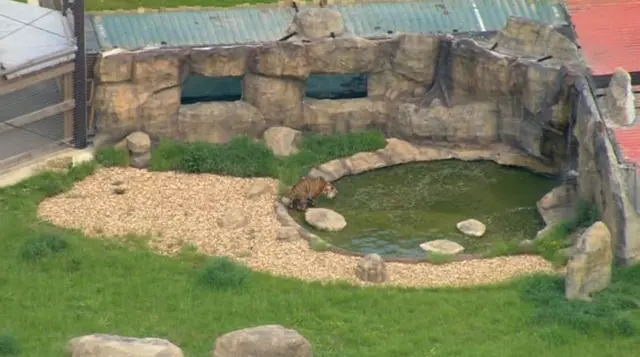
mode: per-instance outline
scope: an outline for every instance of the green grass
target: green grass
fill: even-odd
[[[216,145],[204,142],[182,143],[170,140],[163,140],[153,152],[150,167],[152,171],[163,171],[174,170],[192,173],[213,173],[244,177],[268,176],[277,178],[286,185],[290,185],[296,182],[302,175],[306,175],[311,168],[336,158],[347,157],[363,151],[373,151],[383,148],[386,144],[383,132],[371,130],[358,133],[338,134],[329,136],[318,134],[305,134],[301,142],[300,152],[286,158],[277,158],[262,142],[258,142],[246,137],[238,137],[225,144]]]
[[[104,146],[106,147],[98,148],[95,152],[95,160],[100,164],[107,167],[128,167],[130,164],[130,157],[129,153],[126,149],[122,148],[118,148],[111,146]]]
[[[561,254],[560,251],[573,245],[571,234],[582,228],[587,228],[599,219],[600,214],[595,206],[581,200],[578,204],[578,211],[575,219],[561,222],[551,227],[540,237],[535,240],[533,250],[536,253],[541,255],[546,259],[558,266],[565,265],[568,259],[566,255]]]
[[[138,337],[153,336],[168,339],[183,348],[186,357],[209,357],[216,336],[237,329],[264,324],[280,324],[298,330],[310,340],[316,357],[404,356],[411,357],[439,356],[476,357],[617,357],[637,350],[640,345],[637,330],[639,323],[640,267],[616,272],[612,288],[596,296],[593,304],[564,301],[562,279],[538,275],[498,286],[455,289],[360,288],[339,284],[306,283],[250,271],[225,259],[206,258],[188,247],[177,257],[160,256],[139,245],[116,239],[88,239],[76,231],[57,228],[39,220],[36,214],[37,205],[42,199],[70,188],[74,182],[92,173],[97,165],[88,163],[72,169],[69,173],[44,173],[0,191],[0,355],[19,354],[26,357],[63,356],[66,342],[74,336],[93,333],[107,333]]]
[[[10,335],[0,335],[0,356],[4,357],[5,356],[18,356],[20,353],[20,347],[14,337]]]
[[[275,0],[162,0],[158,1],[146,0],[139,0],[135,1],[127,0],[87,0],[85,4],[87,11],[121,10],[132,10],[141,7],[150,9],[175,8],[186,6],[193,7],[197,6],[202,7],[225,7],[234,6],[247,3],[252,4],[265,4],[278,2]]]

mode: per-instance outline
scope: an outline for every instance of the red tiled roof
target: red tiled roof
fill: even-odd
[[[640,123],[636,123],[634,126],[626,128],[619,128],[615,129],[615,134],[621,150],[624,155],[626,160],[635,162],[640,164]]]
[[[566,5],[569,11],[578,36],[578,42],[581,46],[584,55],[595,75],[602,75],[611,74],[614,68],[619,66],[630,72],[640,71],[640,0],[566,0]]]

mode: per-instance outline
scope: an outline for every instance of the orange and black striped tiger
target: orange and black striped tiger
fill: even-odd
[[[306,211],[309,205],[313,205],[318,198],[323,194],[330,199],[332,199],[336,196],[338,192],[335,186],[321,177],[314,178],[306,177],[302,177],[291,189],[288,197],[290,201],[289,206],[290,209],[296,209],[300,211]]]

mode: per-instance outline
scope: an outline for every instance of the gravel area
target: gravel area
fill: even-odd
[[[320,281],[345,280],[355,284],[366,285],[355,278],[354,269],[359,258],[344,256],[328,252],[313,252],[302,239],[290,242],[276,240],[280,224],[276,218],[273,203],[276,198],[278,181],[267,178],[246,179],[207,174],[195,175],[171,172],[156,173],[130,168],[103,168],[64,194],[44,200],[39,207],[38,216],[59,226],[80,229],[89,237],[104,236],[121,236],[131,234],[150,236],[152,246],[165,254],[175,254],[184,243],[191,243],[207,254],[233,257],[254,269],[284,276]],[[538,256],[512,256],[489,259],[455,262],[442,265],[387,263],[389,285],[412,286],[476,285],[503,281],[526,273],[539,272],[557,273],[548,262]],[[259,181],[269,186],[270,191],[255,198],[246,198],[247,191]],[[234,229],[234,221],[246,216],[246,224],[238,223],[239,228]]]

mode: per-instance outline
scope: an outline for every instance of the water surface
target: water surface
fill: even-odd
[[[333,209],[343,215],[347,222],[347,227],[339,232],[322,232],[309,229],[337,247],[364,253],[376,253],[386,256],[423,257],[424,253],[419,247],[419,243],[439,239],[448,239],[462,244],[468,253],[487,253],[497,244],[512,243],[533,238],[538,230],[543,228],[544,224],[535,207],[536,201],[555,186],[556,181],[520,168],[502,166],[489,161],[466,162],[458,160],[443,160],[431,162],[406,164],[372,171],[358,175],[347,176],[335,182],[339,194],[335,200],[321,199],[317,206]],[[481,238],[466,237],[457,231],[455,223],[472,217],[486,224],[488,232]],[[302,223],[302,214],[294,214],[295,218]]]

